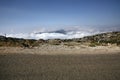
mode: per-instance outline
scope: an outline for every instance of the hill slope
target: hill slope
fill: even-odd
[[[87,44],[92,47],[93,47],[97,45],[103,45],[105,46],[111,44],[115,44],[119,46],[120,44],[120,32],[109,32],[107,33],[98,34],[91,36],[87,36],[82,38],[68,39],[51,39],[45,40],[41,39],[37,40],[31,39],[26,39],[14,38],[10,37],[0,36],[0,46],[15,47],[32,47],[41,45],[45,44],[56,45],[62,45],[60,44],[65,45],[70,45],[70,47],[72,42],[72,45],[81,44],[89,43]]]

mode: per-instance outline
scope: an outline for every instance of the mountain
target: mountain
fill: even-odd
[[[36,34],[49,33],[55,33],[66,34],[68,32],[63,29],[59,29],[61,30],[50,31],[46,32],[40,32],[36,33]]]

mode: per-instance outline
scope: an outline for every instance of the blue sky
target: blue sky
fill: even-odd
[[[64,27],[73,26],[86,26],[84,25],[95,26],[104,25],[109,26],[120,25],[120,0],[0,0],[0,31],[1,33],[18,32],[29,32],[43,28],[49,28],[47,29]]]

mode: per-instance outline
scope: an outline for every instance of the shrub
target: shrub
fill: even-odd
[[[102,44],[97,42],[92,42],[88,45],[91,47],[94,47],[99,46]]]
[[[52,39],[54,40],[48,40],[48,43],[52,45],[60,45],[61,43],[61,41],[56,39]]]

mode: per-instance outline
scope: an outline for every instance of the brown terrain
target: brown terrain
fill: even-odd
[[[97,34],[97,35],[76,39],[68,39],[62,40],[58,39],[50,40],[41,40],[43,39],[38,40],[22,39],[0,36],[0,80],[119,80],[120,78],[120,32],[108,32],[110,33]]]

